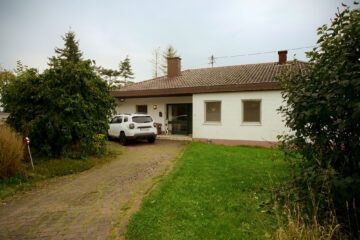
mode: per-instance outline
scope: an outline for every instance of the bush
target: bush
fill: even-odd
[[[282,94],[287,104],[279,110],[285,115],[286,125],[293,131],[293,135],[284,136],[284,147],[292,158],[292,162],[298,170],[293,172],[293,180],[289,185],[296,193],[293,199],[303,205],[304,212],[312,216],[316,215],[321,224],[326,225],[330,221],[329,216],[335,216],[342,229],[348,233],[350,238],[355,239],[360,238],[360,147],[360,47],[360,9],[351,10],[346,6],[342,12],[338,11],[330,27],[324,25],[318,29],[319,38],[318,47],[307,53],[310,59],[308,67],[305,71],[291,71],[279,79],[283,90]]]
[[[24,145],[22,137],[10,128],[9,126],[0,124],[0,178],[7,178],[15,174],[21,173],[23,172],[22,163],[24,159]]]
[[[108,85],[96,74],[94,61],[83,59],[73,32],[67,32],[64,38],[65,45],[63,49],[55,48],[56,56],[49,58],[49,68],[42,73],[34,69],[18,66],[16,78],[5,85],[1,93],[5,111],[10,113],[7,122],[16,130],[29,137],[35,150],[50,157],[71,156],[76,158],[100,152],[105,146],[105,141],[99,141],[93,137],[99,134],[106,135],[108,127],[108,119],[112,114],[116,104],[114,98],[110,95]]]

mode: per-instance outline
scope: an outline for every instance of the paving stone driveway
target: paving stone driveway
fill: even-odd
[[[175,159],[184,149],[185,144],[181,142],[158,140],[155,144],[139,143],[127,146],[123,154],[109,163],[78,174],[53,179],[27,193],[20,194],[4,202],[0,207],[0,239],[122,239],[126,224],[130,216],[138,207],[145,192],[151,188],[156,182],[153,178],[165,173],[173,164]]]

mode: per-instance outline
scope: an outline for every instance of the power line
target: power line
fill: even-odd
[[[240,54],[229,56],[224,56],[216,57],[213,55],[212,54],[209,58],[208,57],[209,61],[206,65],[211,65],[212,68],[216,62],[216,59],[227,58],[233,58],[246,56],[250,56],[257,55],[274,53],[278,52],[278,50],[274,50],[272,51],[268,51],[252,53],[244,54]],[[308,46],[295,48],[287,49],[289,51],[305,49],[317,47],[318,46],[314,45],[312,46]],[[190,69],[194,69],[192,68],[199,67],[205,65],[204,63],[202,64],[197,64],[187,68]]]
[[[233,58],[237,57],[248,56],[264,54],[275,53],[279,51],[277,50],[272,50],[274,51],[269,51],[253,53],[243,54],[234,55],[230,56],[226,56],[214,57],[215,59],[224,58]],[[295,50],[305,49],[310,48],[317,47],[315,46],[308,46],[304,47],[300,47],[296,48],[288,49],[288,51]]]

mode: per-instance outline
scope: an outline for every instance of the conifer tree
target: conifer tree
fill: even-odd
[[[121,81],[119,81],[118,76],[120,76],[120,72],[116,70],[110,69],[108,69],[100,67],[98,71],[99,71],[100,74],[108,84],[110,88],[114,89],[115,88],[120,88],[121,86]]]
[[[128,56],[124,59],[125,60],[120,62],[119,67],[120,76],[124,78],[124,85],[130,84],[134,82],[128,81],[126,80],[129,79],[134,79],[134,73],[132,71],[129,57]]]
[[[172,45],[169,45],[163,53],[162,56],[163,63],[160,67],[161,72],[165,75],[167,75],[167,60],[168,58],[179,57],[177,53],[177,52]]]

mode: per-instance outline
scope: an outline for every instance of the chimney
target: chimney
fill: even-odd
[[[285,64],[287,60],[287,52],[289,51],[285,50],[281,50],[283,51],[278,51],[279,59],[278,65],[279,64]]]
[[[180,76],[181,68],[181,58],[179,57],[174,57],[172,58],[167,58],[167,60],[168,70],[167,68],[168,77],[173,77]]]

